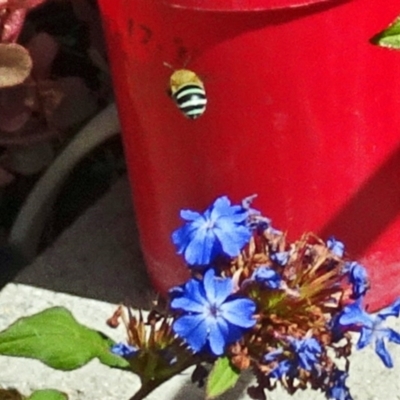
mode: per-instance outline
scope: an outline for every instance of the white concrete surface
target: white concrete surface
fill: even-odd
[[[65,231],[61,234],[53,245],[46,249],[44,253],[38,256],[34,262],[19,273],[15,280],[17,282],[89,298],[117,303],[121,301],[128,300],[137,307],[148,307],[153,296],[148,282],[142,257],[131,202],[130,192],[126,178],[121,178],[103,198],[90,208]]]

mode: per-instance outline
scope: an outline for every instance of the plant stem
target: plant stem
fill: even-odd
[[[155,381],[153,385],[149,384],[143,386],[128,400],[141,400],[143,399],[161,383],[156,382]]]
[[[159,386],[168,380],[172,378],[186,369],[191,366],[196,364],[199,360],[194,356],[178,364],[168,375],[165,375],[161,378],[147,381],[146,383],[142,384],[141,388],[128,400],[140,400],[144,399],[147,395]]]

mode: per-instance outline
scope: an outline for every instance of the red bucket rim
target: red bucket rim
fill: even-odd
[[[308,6],[323,3],[332,2],[332,0],[161,0],[166,4],[172,7],[197,10],[202,11],[233,11],[237,12],[244,11],[253,11],[274,10],[288,8],[294,8]]]

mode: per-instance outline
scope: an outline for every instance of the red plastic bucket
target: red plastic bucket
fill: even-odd
[[[203,210],[218,196],[227,194],[234,202],[256,192],[259,196],[254,206],[273,219],[274,227],[288,231],[289,239],[295,239],[305,231],[313,231],[325,238],[332,235],[345,242],[350,256],[364,263],[372,278],[373,289],[369,300],[372,310],[389,303],[400,290],[400,53],[370,45],[369,39],[389,24],[398,13],[398,0],[308,1],[266,0],[100,0],[113,76],[142,247],[150,275],[157,289],[163,292],[186,278],[186,271],[171,242],[170,233],[180,225],[179,212],[182,208]],[[197,120],[186,119],[166,93],[171,72],[165,62],[177,69],[185,67],[195,72],[204,82],[208,98],[207,111]]]

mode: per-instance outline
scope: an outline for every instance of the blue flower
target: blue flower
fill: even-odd
[[[136,347],[132,346],[122,343],[117,343],[111,347],[111,352],[122,357],[129,357],[136,353],[138,350]]]
[[[293,338],[289,338],[289,347],[291,351],[291,355],[290,358],[281,358],[284,353],[282,347],[264,355],[264,361],[269,362],[279,359],[278,363],[269,374],[269,376],[278,379],[282,378],[283,376],[296,377],[298,373],[298,369],[301,368],[308,371],[312,371],[316,366],[322,351],[322,348],[319,342],[314,338],[299,339]]]
[[[285,376],[295,377],[297,373],[297,366],[293,363],[291,359],[283,358],[282,360],[282,356],[284,352],[283,348],[279,348],[269,352],[269,353],[265,354],[263,358],[265,362],[278,361],[272,370],[268,374],[270,378],[280,379]]]
[[[320,343],[314,338],[308,338],[304,339],[291,339],[290,342],[293,349],[297,357],[299,366],[307,371],[311,371],[317,362],[322,350]]]
[[[332,374],[331,379],[331,385],[328,389],[326,393],[326,397],[330,400],[353,400],[348,387],[345,385],[348,374],[344,371],[339,370],[335,369]]]
[[[349,280],[352,285],[353,294],[353,298],[357,299],[364,295],[368,289],[369,289],[370,285],[366,269],[360,264],[356,262],[350,262],[345,264],[345,271],[348,271]]]
[[[268,362],[276,360],[276,358],[277,358],[283,354],[283,348],[278,348],[271,351],[263,356],[265,362]]]
[[[231,257],[238,256],[241,250],[249,241],[251,237],[251,232],[247,224],[248,211],[239,206],[231,206],[230,200],[225,196],[219,198],[202,214],[188,210],[182,210],[180,215],[184,220],[188,221],[184,226],[173,232],[172,237],[173,243],[177,246],[179,254],[183,254],[186,261],[189,265],[207,265],[216,257],[222,255],[227,255]]]
[[[272,371],[268,374],[270,378],[280,379],[285,376],[292,377],[296,377],[297,371],[298,373],[297,368],[295,368],[292,362],[287,359],[283,360],[281,360]]]
[[[225,346],[238,340],[242,337],[244,331],[254,326],[256,321],[253,317],[256,307],[254,302],[249,299],[231,297],[233,289],[233,283],[231,278],[217,278],[213,269],[209,269],[205,274],[202,281],[191,279],[184,285],[182,296],[171,299],[171,309],[182,309],[183,315],[176,319],[173,324],[173,329],[176,334],[185,340],[194,351],[199,352],[207,346],[215,356],[223,354]]]
[[[342,242],[337,240],[332,236],[333,237],[328,238],[327,243],[327,245],[328,249],[332,251],[332,253],[338,257],[343,257],[345,246]]]
[[[332,318],[328,323],[328,327],[331,332],[333,343],[338,342],[342,339],[343,339],[344,335],[348,330],[339,323],[339,320],[341,316],[341,314],[335,314]]]
[[[345,307],[339,317],[338,322],[341,326],[346,327],[350,330],[360,331],[360,337],[357,343],[357,348],[361,349],[372,343],[374,344],[376,353],[380,358],[386,367],[393,368],[393,363],[390,354],[386,348],[385,340],[400,344],[400,334],[392,329],[384,326],[383,323],[387,317],[392,316],[398,317],[400,313],[400,297],[389,306],[383,309],[375,315],[371,315],[361,308],[360,301],[357,301]]]
[[[253,273],[251,277],[252,280],[262,283],[269,287],[273,289],[277,289],[280,287],[282,279],[280,275],[274,270],[268,267],[258,267]]]

